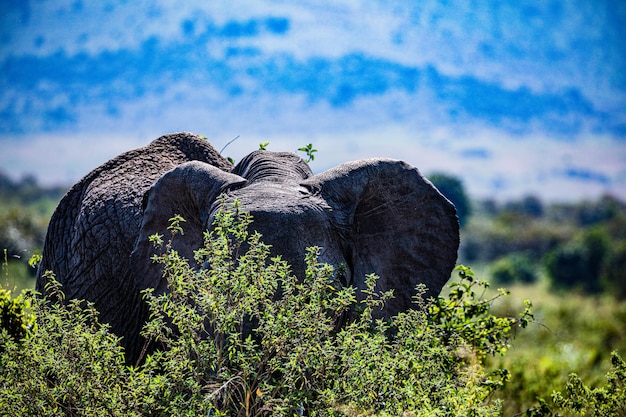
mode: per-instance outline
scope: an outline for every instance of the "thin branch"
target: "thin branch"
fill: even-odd
[[[223,152],[227,147],[228,146],[240,137],[240,135],[237,135],[237,136],[225,144],[223,148],[221,149],[219,153],[222,154]]]

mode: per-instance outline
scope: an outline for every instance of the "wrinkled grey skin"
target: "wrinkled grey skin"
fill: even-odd
[[[280,255],[290,263],[297,277],[303,274],[305,248],[313,246],[321,247],[320,261],[346,266],[345,284],[364,288],[365,274],[374,273],[380,276],[377,290],[394,289],[394,297],[380,313],[380,317],[388,317],[411,307],[416,285],[422,283],[427,286],[426,297],[436,296],[448,279],[456,261],[459,238],[459,227],[455,209],[418,170],[400,161],[378,158],[347,163],[314,176],[308,165],[294,153],[257,151],[248,155],[234,168],[203,139],[188,133],[163,136],[147,146],[121,155],[93,171],[73,187],[61,202],[50,222],[37,282],[37,290],[44,291],[43,271],[52,270],[62,284],[68,299],[79,298],[93,301],[101,316],[123,340],[128,360],[132,362],[138,357],[143,343],[138,333],[147,316],[140,294],[141,289],[155,288],[157,292],[166,290],[159,265],[149,261],[155,249],[148,239],[152,234],[165,232],[172,216],[179,214],[185,219],[184,234],[173,239],[173,247],[188,259],[193,259],[193,250],[201,246],[203,231],[210,229],[222,194],[230,201],[237,199],[242,209],[251,213],[254,221],[251,227],[263,234],[263,241],[271,245],[273,254]]]

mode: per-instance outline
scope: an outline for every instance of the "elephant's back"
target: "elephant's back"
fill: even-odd
[[[128,276],[130,255],[140,226],[143,195],[162,174],[182,163],[192,160],[204,161],[225,170],[230,170],[230,164],[205,140],[191,133],[179,133],[162,136],[144,147],[129,151],[110,160],[92,171],[71,188],[59,204],[51,219],[46,238],[37,284],[38,290],[43,291],[42,272],[52,270],[63,285],[67,297],[92,299],[100,297],[111,298],[111,291],[132,291],[132,277]]]

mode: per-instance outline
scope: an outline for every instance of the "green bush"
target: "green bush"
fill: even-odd
[[[35,318],[32,311],[28,293],[23,293],[14,298],[11,297],[11,291],[0,288],[0,335],[1,340],[8,340],[17,342],[24,338],[34,327],[35,322]],[[0,351],[3,345],[0,342]]]
[[[401,313],[387,321],[372,320],[373,312],[392,296],[375,292],[376,276],[368,276],[363,302],[357,302],[354,287],[342,288],[330,266],[317,262],[317,249],[312,248],[306,253],[307,269],[305,279],[298,281],[283,260],[269,257],[269,249],[258,234],[248,232],[251,217],[235,208],[218,214],[214,232],[206,235],[204,247],[195,252],[200,263],[210,260],[210,268],[195,270],[171,248],[163,236],[155,235],[152,242],[166,250],[153,260],[162,264],[170,291],[163,294],[144,293],[152,315],[142,333],[159,348],[135,366],[127,366],[117,338],[98,319],[98,314],[90,304],[75,300],[64,302],[62,290],[50,274],[48,288],[51,300],[28,298],[37,317],[37,327],[17,341],[3,336],[0,357],[0,410],[7,415],[205,415],[259,416],[263,415],[386,416],[480,416],[499,415],[500,403],[491,398],[507,377],[507,371],[486,372],[483,363],[485,357],[506,352],[514,328],[526,325],[530,316],[529,305],[519,318],[496,317],[489,312],[494,299],[482,299],[476,295],[488,285],[475,279],[469,268],[459,268],[459,282],[453,283],[449,295],[426,304],[417,297],[418,309]],[[171,234],[183,233],[183,218],[172,218]]]
[[[491,276],[495,282],[503,284],[523,283],[528,284],[537,281],[537,276],[536,269],[531,259],[524,253],[512,253],[496,261],[491,267]]]
[[[555,288],[580,289],[590,293],[598,293],[601,289],[601,274],[603,265],[610,252],[610,240],[605,229],[598,227],[584,230],[574,241],[556,248],[545,257],[544,264],[552,284]]]
[[[594,286],[589,277],[587,265],[587,254],[583,247],[576,245],[565,245],[556,249],[547,255],[544,262],[549,277],[550,277],[553,287],[570,289],[575,288],[585,288],[589,285],[589,289],[593,289]]]
[[[613,297],[606,295],[591,296],[583,293],[560,293],[551,290],[539,282],[531,286],[517,287],[514,295],[494,305],[492,312],[497,315],[508,315],[522,307],[521,293],[533,300],[533,313],[538,323],[532,323],[512,341],[512,346],[506,355],[488,358],[487,369],[507,369],[511,375],[503,388],[496,393],[496,397],[502,401],[502,411],[504,416],[522,415],[527,408],[536,407],[538,397],[549,401],[552,392],[564,391],[570,373],[576,372],[586,385],[598,389],[606,384],[605,376],[610,368],[612,351],[617,351],[622,358],[626,353],[626,302],[620,302]],[[567,417],[573,414],[561,413]]]
[[[552,395],[553,400],[557,408],[561,408],[577,415],[586,416],[603,417],[626,416],[626,363],[618,354],[614,352],[611,359],[612,369],[606,374],[607,384],[602,387],[593,388],[586,386],[580,378],[575,374],[571,374],[565,389],[565,394],[558,392]]]
[[[606,292],[621,300],[626,299],[626,239],[617,245],[607,257],[602,268],[602,284]]]
[[[615,351],[611,357],[612,369],[606,374],[606,385],[602,387],[588,387],[575,373],[570,375],[564,393],[558,391],[551,394],[552,405],[541,398],[538,405],[527,410],[523,415],[527,417],[558,417],[562,415],[588,417],[617,417],[626,416],[626,363]]]
[[[584,201],[573,207],[574,211],[574,216],[580,226],[589,226],[612,220],[624,215],[626,212],[626,204],[614,197],[609,195],[606,195],[595,201]]]
[[[108,332],[108,327],[97,322],[97,313],[92,307],[74,299],[68,303],[48,303],[30,296],[29,300],[37,317],[37,326],[35,331],[18,341],[3,337],[0,358],[0,407],[3,415],[22,416],[44,415],[49,416],[110,415],[132,415],[137,387],[133,382],[131,370],[125,367],[123,353],[118,339]],[[57,286],[53,291],[56,297],[63,297]]]

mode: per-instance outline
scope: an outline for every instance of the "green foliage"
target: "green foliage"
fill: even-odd
[[[19,340],[3,338],[0,357],[0,408],[4,415],[24,416],[37,415],[57,416],[66,415],[130,415],[122,410],[133,410],[133,387],[129,372],[124,366],[122,350],[119,346],[119,340],[109,333],[107,327],[97,323],[97,313],[92,306],[73,299],[68,303],[48,303],[32,298],[32,292],[27,299],[37,317],[37,327],[28,335]],[[62,299],[63,295],[58,285],[52,281],[48,288],[56,299]],[[128,393],[130,397],[121,394]]]
[[[592,388],[586,385],[576,373],[571,374],[565,388],[565,392],[557,391],[552,394],[552,405],[541,398],[538,406],[529,408],[523,415],[527,417],[556,417],[564,415],[586,417],[615,417],[626,416],[626,362],[614,351],[611,358],[612,367],[606,376],[606,386]]]
[[[507,284],[521,283],[528,284],[537,281],[537,274],[535,266],[529,256],[525,253],[515,252],[499,259],[491,265],[491,276],[496,283]]]
[[[585,416],[603,417],[626,416],[626,363],[618,354],[614,352],[611,359],[612,364],[612,368],[606,375],[607,383],[604,387],[593,388],[586,386],[580,378],[575,374],[571,374],[565,389],[565,394],[558,392],[553,394],[553,400],[556,407],[564,409],[576,415]]]
[[[315,154],[318,150],[313,148],[312,144],[308,143],[306,146],[298,148],[298,151],[304,152],[307,156],[306,163],[310,162],[314,160],[315,159],[314,152]]]
[[[198,387],[211,387],[204,405],[211,409],[243,415],[270,410],[275,415],[292,415],[299,408],[321,412],[339,404],[350,409],[377,411],[390,416],[406,410],[436,409],[444,405],[449,409],[464,410],[468,396],[473,399],[471,409],[486,411],[492,409],[481,402],[491,390],[473,380],[481,371],[475,363],[468,372],[463,361],[456,360],[456,350],[462,345],[464,351],[480,356],[492,350],[491,341],[508,332],[511,325],[509,321],[484,328],[482,334],[493,333],[493,338],[479,340],[472,331],[457,336],[448,326],[445,340],[437,326],[429,326],[428,316],[422,311],[402,313],[389,322],[372,323],[372,310],[379,308],[390,295],[374,292],[376,277],[369,277],[361,314],[337,331],[339,323],[355,301],[354,288],[341,288],[330,266],[317,264],[315,248],[309,251],[306,258],[308,267],[304,281],[300,282],[289,273],[288,266],[277,257],[268,261],[269,248],[261,243],[259,234],[248,235],[249,215],[235,211],[220,212],[213,234],[207,236],[205,247],[195,253],[198,263],[210,262],[210,269],[195,272],[173,251],[154,259],[163,263],[170,286],[168,293],[149,298],[153,321],[146,327],[145,336],[161,344],[164,349],[156,355],[179,355],[165,362],[176,364],[177,369],[194,358],[184,369],[199,369],[194,375]],[[457,321],[458,328],[473,329],[472,319],[487,313],[478,310]],[[458,305],[440,310],[436,320],[443,321],[464,308]],[[444,378],[435,378],[439,373],[457,375],[457,379],[445,389]],[[243,244],[249,249],[241,256],[233,259],[233,253],[241,253]],[[471,335],[474,351],[462,337]],[[189,387],[181,386],[178,393],[189,393]],[[376,367],[370,360],[375,352],[377,359]],[[275,300],[274,294],[280,289],[281,297]],[[459,295],[455,300],[460,303],[466,297]],[[418,380],[422,394],[416,395]],[[155,363],[151,355],[145,363]],[[464,303],[465,308],[473,304],[472,300]]]
[[[449,297],[440,297],[427,306],[417,297],[418,309],[401,313],[386,322],[372,318],[392,294],[376,292],[376,276],[369,276],[360,303],[353,287],[342,288],[331,266],[318,263],[316,247],[306,253],[307,271],[303,280],[296,279],[283,259],[271,257],[259,234],[250,232],[251,217],[235,208],[219,212],[212,233],[205,235],[205,245],[194,253],[197,261],[208,268],[195,270],[158,234],[151,241],[167,249],[153,260],[162,264],[169,289],[162,294],[144,291],[151,315],[142,333],[160,348],[145,355],[142,362],[132,367],[125,365],[118,339],[99,323],[97,313],[89,303],[66,299],[53,277],[49,274],[48,300],[30,299],[38,326],[18,342],[5,336],[0,357],[0,408],[9,415],[284,415],[367,416],[430,415],[479,416],[498,415],[500,404],[491,398],[507,377],[505,370],[488,373],[483,366],[484,357],[506,351],[513,327],[524,326],[531,316],[528,309],[515,319],[493,316],[489,311],[493,299],[480,299],[473,290],[487,286],[474,278],[469,268],[459,268],[460,283],[453,284]],[[184,232],[182,217],[173,217],[169,231],[172,236]]]
[[[461,256],[465,262],[491,262],[514,252],[526,252],[532,260],[539,262],[546,253],[580,238],[579,235],[587,228],[604,229],[612,247],[617,242],[626,239],[626,205],[613,197],[606,196],[592,202],[586,201],[578,203],[545,205],[534,197],[528,196],[518,200],[501,203],[489,200],[474,203],[471,220],[462,230],[462,239]]]
[[[171,378],[169,389],[174,398],[181,396],[198,405],[196,412],[205,414],[211,410],[224,412],[228,410],[236,415],[254,415],[270,410],[277,415],[288,414],[303,404],[314,404],[324,383],[324,367],[332,354],[329,339],[343,313],[354,300],[354,290],[350,288],[340,289],[329,266],[316,263],[316,249],[311,249],[306,256],[308,266],[305,280],[299,283],[290,273],[288,265],[279,258],[269,259],[269,247],[261,242],[259,233],[249,234],[247,228],[251,220],[249,215],[236,211],[221,211],[217,216],[214,232],[206,236],[206,245],[195,253],[199,263],[210,262],[211,268],[195,271],[176,252],[170,251],[155,259],[164,265],[170,291],[156,296],[146,291],[153,319],[143,331],[146,337],[157,342],[164,349],[147,358],[145,366],[167,367],[162,378]],[[281,298],[274,298],[280,286]]]
[[[484,205],[478,207],[470,222],[461,231],[461,243],[460,254],[464,261],[473,262],[492,262],[511,254],[523,252],[529,259],[535,262],[539,262],[545,253],[570,240],[574,230],[570,223],[557,223],[549,221],[545,218],[536,218],[518,212],[504,211],[491,207],[486,209]]]
[[[308,145],[301,147],[297,150],[305,153],[307,157],[306,161],[307,163],[312,161],[316,158],[315,157],[314,153],[318,152],[317,149],[314,149],[312,144],[306,144]],[[261,142],[259,145],[259,150],[267,150],[268,145],[269,147],[269,142]]]
[[[606,231],[600,228],[593,228],[584,231],[578,238],[568,244],[560,246],[545,256],[544,263],[548,274],[554,287],[573,289],[578,288],[592,293],[601,291],[600,279],[603,263],[609,252],[609,239]]]
[[[602,272],[602,284],[606,291],[621,300],[626,300],[626,240],[623,240],[616,245],[606,259],[603,265]]]
[[[585,201],[573,207],[569,207],[572,216],[576,221],[578,225],[585,227],[613,221],[623,216],[626,211],[626,204],[609,195],[606,195],[595,201]]]
[[[456,337],[460,337],[471,345],[480,359],[484,359],[486,355],[503,354],[508,350],[511,331],[514,326],[525,328],[533,317],[531,310],[532,306],[531,301],[525,300],[525,308],[518,318],[504,317],[498,317],[489,313],[494,301],[501,297],[510,295],[505,289],[499,289],[497,295],[490,298],[479,298],[476,293],[477,289],[483,293],[489,286],[488,282],[475,279],[474,274],[471,269],[460,265],[457,269],[461,280],[450,284],[451,290],[447,299],[439,297],[428,308],[428,321],[439,329],[439,337],[446,343],[452,341]]]
[[[434,173],[429,175],[429,179],[439,190],[439,191],[455,205],[460,224],[462,227],[466,224],[471,212],[471,207],[469,198],[466,193],[465,189],[460,179],[456,177],[443,173]]]
[[[362,321],[349,325],[347,329],[339,334],[337,352],[341,361],[332,384],[325,393],[325,398],[340,406],[333,406],[336,410],[349,415],[379,415],[383,416],[414,415],[426,416],[437,415],[454,415],[479,416],[498,415],[499,404],[488,401],[492,392],[498,385],[501,374],[487,375],[470,346],[460,339],[448,344],[437,338],[437,328],[430,327],[425,314],[412,310],[395,317],[392,324],[378,321],[375,326]],[[394,336],[387,336],[391,331]]]
[[[541,284],[515,286],[512,296],[499,301],[492,309],[494,315],[509,315],[518,310],[523,303],[522,296],[533,300],[533,312],[538,323],[532,323],[512,342],[512,346],[505,356],[490,357],[487,361],[487,369],[507,369],[511,377],[496,395],[503,403],[503,416],[521,415],[527,408],[538,407],[538,397],[549,401],[552,391],[563,391],[571,372],[575,372],[591,387],[601,387],[606,381],[603,376],[609,371],[612,351],[617,351],[622,357],[626,352],[626,302],[620,302],[610,295],[591,296],[580,293],[562,293],[556,292]]]
[[[38,185],[34,177],[28,177],[15,181],[0,171],[0,251],[6,251],[7,259],[3,265],[3,269],[11,271],[11,282],[5,280],[1,283],[9,288],[25,289],[34,287],[34,280],[35,268],[28,268],[27,261],[32,253],[40,252],[43,245],[48,222],[53,211],[66,189],[62,187],[45,188]]]
[[[626,279],[623,243],[626,239],[626,205],[611,197],[605,196],[593,202],[584,201],[580,203],[544,205],[534,197],[530,196],[517,201],[498,203],[494,201],[485,201],[475,205],[475,211],[469,223],[461,231],[461,243],[460,252],[461,262],[472,262],[485,268],[496,283],[516,283],[549,282],[552,288],[561,291],[575,291],[591,294],[605,293],[620,299],[625,299],[623,288]]]
[[[13,299],[12,294],[18,289],[16,285],[12,286],[13,290],[5,289],[0,284],[0,327],[1,339],[9,338],[16,342],[25,337],[34,326],[35,317],[32,311],[29,299],[29,291],[22,290],[18,296]],[[10,288],[9,280],[12,279],[15,284],[14,276],[15,270],[14,266],[21,266],[9,262],[7,249],[3,250],[4,257],[2,265],[7,286],[5,287]],[[2,349],[3,342],[0,342],[0,352]]]
[[[4,341],[18,342],[34,329],[35,323],[35,317],[31,308],[30,297],[29,293],[23,292],[14,299],[11,295],[11,291],[0,288],[0,351],[3,350]]]
[[[587,286],[588,278],[588,269],[587,254],[583,246],[576,245],[569,245],[559,247],[550,253],[545,259],[545,266],[554,287],[571,289],[574,288],[579,288],[587,290],[595,290],[595,286],[590,282]]]
[[[43,240],[45,233],[45,225],[40,224],[36,216],[31,210],[25,209],[16,205],[0,209],[0,248],[8,250],[9,254],[14,255],[20,255],[25,251],[38,246]]]

